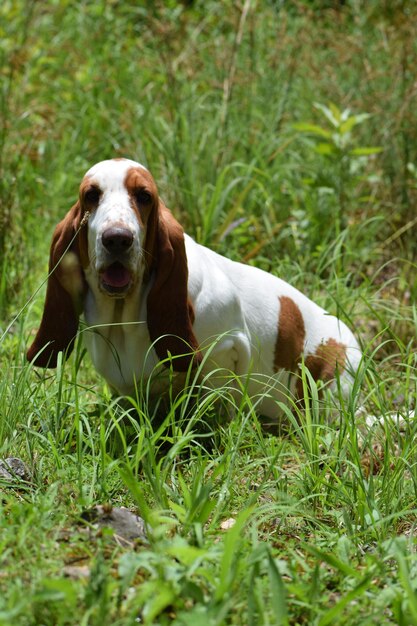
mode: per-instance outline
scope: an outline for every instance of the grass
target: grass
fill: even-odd
[[[416,9],[412,1],[331,3],[322,1],[219,3],[49,2],[5,0],[0,9],[1,101],[0,160],[0,458],[20,456],[31,471],[31,481],[0,481],[0,624],[28,625],[107,624],[251,624],[417,624],[417,563],[415,543],[417,481],[415,420],[407,418],[416,398],[416,267],[415,220],[417,145],[414,73],[416,54]],[[25,349],[40,319],[51,229],[74,202],[79,179],[93,162],[113,156],[134,157],[151,167],[166,202],[197,240],[235,259],[255,264],[282,277],[348,322],[361,340],[365,356],[352,393],[334,414],[334,399],[314,400],[296,424],[292,418],[279,435],[265,434],[256,415],[256,400],[244,392],[235,406],[225,386],[206,393],[195,406],[188,391],[175,398],[161,423],[152,419],[144,391],[118,405],[90,364],[80,342],[69,362],[53,371],[39,371],[25,363]],[[120,546],[109,531],[87,525],[82,514],[96,503],[137,510],[146,522],[149,540]],[[369,429],[358,415],[359,406],[382,418],[381,425]],[[219,402],[236,414],[231,422],[218,423]],[[404,417],[402,425],[388,416],[395,412]]]

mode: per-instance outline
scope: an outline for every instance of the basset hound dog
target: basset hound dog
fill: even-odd
[[[343,322],[328,313],[296,289],[277,277],[255,267],[232,261],[197,243],[187,235],[160,198],[154,178],[145,167],[129,159],[113,159],[100,162],[88,170],[81,183],[78,200],[53,232],[46,297],[40,328],[28,352],[28,359],[38,366],[55,368],[59,351],[70,354],[78,331],[80,315],[84,315],[86,326],[83,330],[84,341],[95,367],[114,390],[123,395],[133,394],[139,383],[148,380],[157,366],[171,372],[171,379],[199,367],[203,378],[219,382],[225,374],[240,377],[249,393],[260,398],[256,409],[262,414],[274,418],[280,415],[279,403],[291,398],[301,399],[305,385],[300,374],[304,366],[315,380],[330,384],[337,377],[342,390],[349,389],[362,354],[353,334]]]

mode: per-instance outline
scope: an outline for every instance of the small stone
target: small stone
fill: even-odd
[[[111,528],[114,532],[115,540],[121,542],[131,542],[137,539],[145,541],[147,537],[144,520],[124,507],[112,507],[108,504],[103,505],[98,505],[82,514],[82,518],[89,522],[100,529],[105,528]]]
[[[6,468],[7,467],[4,461],[2,460],[0,460],[0,479],[6,480],[8,481],[13,480],[13,476],[10,473]]]
[[[223,530],[228,530],[232,528],[235,524],[236,523],[236,519],[234,518],[228,518],[228,519],[221,522],[220,527]]]
[[[63,571],[64,576],[76,580],[86,578],[90,576],[90,568],[86,565],[81,565],[77,566],[73,565],[64,566]]]
[[[21,481],[30,482],[31,480],[31,474],[28,468],[24,462],[20,459],[16,457],[9,457],[4,460],[0,460],[0,478],[5,480],[12,481],[17,479]]]

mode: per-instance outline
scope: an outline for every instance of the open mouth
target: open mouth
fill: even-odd
[[[131,272],[119,262],[114,262],[100,273],[102,287],[109,293],[114,294],[121,294],[126,292],[131,282]]]

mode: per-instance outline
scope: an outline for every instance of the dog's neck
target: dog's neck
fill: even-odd
[[[86,325],[84,337],[84,342],[96,368],[111,386],[123,393],[128,394],[133,393],[134,387],[134,380],[139,380],[145,371],[149,374],[158,362],[155,354],[148,354],[151,345],[146,319],[146,297],[149,286],[138,283],[125,298],[115,298],[109,296],[98,289],[89,289],[86,296],[84,314]]]

